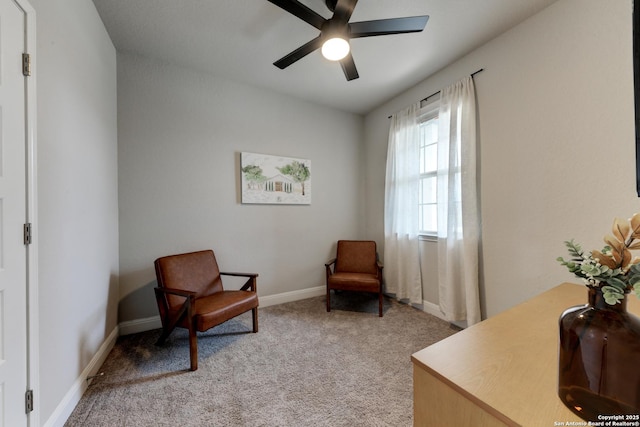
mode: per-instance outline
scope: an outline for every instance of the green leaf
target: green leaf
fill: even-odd
[[[627,280],[630,286],[634,286],[636,283],[640,283],[640,274],[630,272],[628,276]]]
[[[586,274],[590,276],[598,276],[601,274],[601,270],[597,266],[589,264],[583,264],[580,266],[580,270]]]
[[[604,299],[606,303],[610,305],[614,305],[618,303],[624,299],[624,293],[618,289],[612,286],[603,286],[602,289]]]
[[[567,248],[570,255],[581,258],[583,257],[583,251],[580,244],[576,243],[573,238],[572,240],[566,241],[564,242]]]
[[[616,288],[619,292],[623,293],[626,289],[627,288],[627,284],[623,281],[620,279],[616,277],[612,277],[607,280],[608,284]]]

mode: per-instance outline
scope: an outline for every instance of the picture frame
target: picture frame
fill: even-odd
[[[306,159],[246,152],[241,152],[240,160],[241,188],[241,204],[275,204],[310,205],[312,192],[311,179],[311,161]]]

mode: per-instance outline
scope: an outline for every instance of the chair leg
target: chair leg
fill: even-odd
[[[159,346],[163,345],[167,338],[168,338],[175,328],[177,323],[177,319],[172,319],[168,317],[162,319],[162,332],[160,336],[156,342],[155,345]]]
[[[383,293],[381,292],[379,292],[379,317],[383,317]]]
[[[158,339],[155,344],[156,346],[160,346],[164,344],[165,340],[167,339],[171,332],[172,331],[169,331],[163,327],[162,333]]]
[[[253,309],[252,308],[253,327],[253,333],[257,333],[258,331],[258,309],[257,307]]]
[[[330,291],[329,287],[327,287],[326,300],[326,308],[327,312],[330,312],[331,310],[331,300]]]
[[[198,361],[197,338],[197,334],[195,328],[192,326],[189,330],[189,336],[190,358],[190,371],[194,371],[198,369]]]

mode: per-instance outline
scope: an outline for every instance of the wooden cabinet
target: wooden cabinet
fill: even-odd
[[[490,427],[495,426],[548,426],[579,425],[583,421],[566,408],[557,395],[558,318],[570,306],[585,304],[587,300],[587,290],[584,286],[564,283],[532,299],[417,352],[412,356],[414,377],[414,426]],[[636,314],[640,314],[640,301],[631,294],[628,298],[628,309]]]

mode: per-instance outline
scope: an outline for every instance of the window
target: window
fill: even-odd
[[[419,207],[419,231],[421,235],[437,236],[437,170],[438,120],[438,102],[423,107],[421,111],[419,128],[420,136],[420,150],[419,152],[420,162]]]

